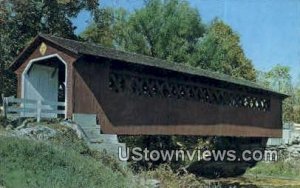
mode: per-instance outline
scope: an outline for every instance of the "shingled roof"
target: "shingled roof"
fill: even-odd
[[[139,54],[128,52],[118,50],[104,47],[90,43],[77,41],[54,36],[51,35],[39,34],[35,39],[16,59],[10,66],[9,69],[16,70],[19,65],[22,64],[23,60],[27,58],[29,53],[43,40],[47,41],[68,51],[74,54],[79,56],[83,55],[87,55],[106,58],[121,61],[125,63],[131,63],[136,64],[168,70],[198,76],[205,77],[216,80],[248,87],[265,91],[273,95],[277,95],[283,98],[288,97],[288,95],[263,87],[257,83],[238,78],[236,78],[223,74],[209,71],[198,68],[192,67],[184,64],[176,63],[171,63],[165,60]]]

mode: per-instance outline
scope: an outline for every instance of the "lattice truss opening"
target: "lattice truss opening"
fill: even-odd
[[[135,95],[139,96],[150,97],[171,98],[181,100],[191,100],[204,103],[234,107],[251,109],[265,112],[270,110],[270,98],[268,97],[250,93],[249,91],[231,90],[224,88],[216,88],[218,87],[202,84],[189,82],[185,80],[175,79],[166,79],[148,75],[141,75],[136,73],[121,71],[111,70],[109,74],[109,89],[116,93],[125,93],[131,95]]]

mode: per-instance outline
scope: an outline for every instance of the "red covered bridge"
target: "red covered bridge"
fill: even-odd
[[[66,117],[70,118],[75,113],[97,114],[98,120],[104,133],[139,135],[159,134],[166,135],[209,135],[232,136],[261,137],[281,137],[282,131],[282,102],[286,95],[269,90],[249,81],[241,80],[227,76],[177,64],[171,64],[165,61],[147,56],[124,52],[95,45],[47,35],[39,35],[17,58],[10,67],[18,76],[18,98],[58,101],[66,103]]]

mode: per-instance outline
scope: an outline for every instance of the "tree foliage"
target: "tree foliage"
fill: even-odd
[[[295,102],[293,107],[293,111],[294,115],[293,118],[294,122],[299,123],[300,123],[300,85],[297,85],[295,88],[295,92],[294,90],[295,95],[293,96],[295,96],[295,100],[294,100]]]
[[[103,9],[99,8],[97,8],[94,13],[94,22],[87,27],[80,35],[81,38],[86,41],[91,42],[98,44],[100,44],[103,46],[109,47],[113,47],[114,45],[114,38],[116,38],[116,27],[113,21],[117,19],[115,16],[117,16],[116,11],[110,8]]]
[[[133,14],[129,16],[125,37],[121,44],[126,50],[169,60],[177,62],[188,62],[191,54],[195,52],[195,46],[198,39],[204,34],[204,27],[201,21],[198,11],[195,9],[191,8],[187,2],[178,0],[171,1],[171,0],[164,1],[158,0],[154,0],[150,1],[147,1],[145,7],[137,11]]]
[[[260,72],[258,78],[258,83],[259,83],[273,90],[290,95],[290,97],[284,100],[283,105],[283,120],[287,122],[290,122],[295,120],[295,113],[294,109],[296,100],[295,92],[292,84],[290,72],[290,68],[288,66],[284,66],[277,64],[279,65],[274,66],[270,71],[263,73],[265,72]]]
[[[185,1],[175,0],[176,1],[147,0],[144,7],[130,14],[121,9],[106,11],[101,10],[102,16],[95,17],[94,22],[83,32],[82,36],[85,40],[90,41],[107,46],[112,46],[124,50],[147,55],[181,63],[186,63],[190,65],[213,71],[218,72],[245,79],[254,81],[256,76],[255,70],[250,60],[245,55],[240,45],[240,40],[238,35],[227,25],[219,20],[215,20],[212,24],[207,27],[202,23],[199,13],[196,9],[191,8],[189,4]]]
[[[120,49],[133,52],[178,62],[188,62],[191,54],[195,52],[195,48],[198,38],[202,36],[204,32],[204,28],[199,15],[196,9],[191,8],[187,2],[178,0],[171,1],[171,0],[164,1],[158,0],[151,0],[145,2],[145,7],[137,10],[132,14],[128,14],[122,9],[114,11],[112,24],[110,30],[106,24],[102,24],[106,18],[99,19],[95,19],[93,24],[82,34],[84,39],[102,43],[101,37],[107,38],[107,35],[103,35],[103,32],[109,31],[114,33],[113,40],[114,46]],[[103,27],[96,27],[102,25]]]
[[[240,40],[238,35],[227,25],[223,22],[219,20],[215,20],[209,27],[204,37],[200,39],[198,44],[197,53],[192,54],[194,57],[191,63],[194,66],[213,71],[222,73],[236,77],[242,78],[254,81],[256,76],[255,70],[251,62],[245,55],[240,45]]]

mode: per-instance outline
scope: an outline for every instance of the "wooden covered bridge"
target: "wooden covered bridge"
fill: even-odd
[[[66,108],[66,118],[70,118],[75,113],[96,114],[103,133],[137,135],[211,135],[257,137],[281,137],[282,131],[282,102],[286,95],[269,90],[249,81],[241,80],[227,76],[177,64],[171,64],[165,61],[147,56],[124,52],[95,45],[47,35],[38,35],[35,39],[17,58],[9,67],[17,74],[18,82],[18,97],[26,99],[38,99],[65,102]]]

